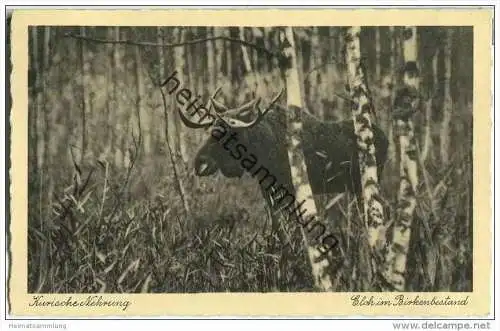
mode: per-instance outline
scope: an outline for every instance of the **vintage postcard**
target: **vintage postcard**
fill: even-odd
[[[8,17],[10,69],[11,177],[10,198],[8,286],[9,313],[13,316],[78,317],[115,316],[255,316],[327,317],[364,316],[484,317],[492,313],[493,235],[491,146],[492,128],[492,10],[481,9],[260,9],[54,10],[13,10]]]

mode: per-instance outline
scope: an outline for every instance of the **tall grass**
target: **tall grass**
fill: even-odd
[[[158,176],[154,186],[149,185],[155,164],[144,165],[139,162],[129,171],[116,170],[104,160],[96,161],[61,171],[49,209],[40,208],[38,198],[43,187],[30,185],[28,244],[28,287],[30,292],[82,293],[133,292],[224,292],[312,291],[313,284],[298,225],[291,221],[282,225],[286,236],[278,236],[271,232],[271,225],[267,223],[264,205],[257,184],[249,176],[232,180],[221,177],[195,178],[188,174],[190,203],[194,211],[189,220],[182,212],[182,205],[169,176]],[[454,162],[443,170],[438,160],[431,159],[423,165],[417,212],[413,228],[408,268],[408,291],[472,291],[472,161],[470,149],[454,153]],[[328,230],[338,236],[340,243],[334,253],[333,278],[336,291],[371,291],[374,285],[368,282],[369,251],[366,242],[366,231],[353,196],[345,195],[326,210],[325,206],[331,197],[322,197],[321,212],[329,219]],[[385,170],[382,187],[391,210],[395,210],[395,193],[399,184],[392,165]]]

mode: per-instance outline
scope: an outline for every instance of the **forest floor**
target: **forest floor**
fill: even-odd
[[[42,217],[36,203],[36,189],[31,189],[29,223],[29,291],[66,293],[123,292],[233,292],[312,291],[313,283],[299,228],[294,222],[282,225],[285,237],[272,233],[258,186],[248,175],[238,179],[228,179],[219,174],[209,178],[197,178],[185,171],[189,213],[185,211],[171,177],[163,176],[153,188],[144,184],[155,182],[149,170],[114,171],[106,162],[99,162],[90,167],[79,167],[78,179],[71,181],[71,173],[61,174],[61,189],[56,189],[48,211]],[[422,172],[418,207],[412,234],[407,285],[408,291],[472,291],[472,159],[468,153],[455,155],[453,165],[445,169],[428,163]],[[352,197],[344,194],[326,213],[324,207],[332,197],[318,197],[321,214],[329,220],[330,231],[338,236],[340,256],[334,262],[332,271],[336,291],[369,291],[372,287],[364,264],[369,261],[366,232],[358,212],[358,206]],[[393,212],[398,183],[397,176],[386,175],[397,171],[393,164],[387,167],[382,182],[383,192]]]

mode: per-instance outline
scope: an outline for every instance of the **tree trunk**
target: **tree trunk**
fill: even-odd
[[[180,146],[184,143],[181,139],[182,132],[177,113],[178,105],[175,97],[171,97],[170,108],[176,111],[169,112],[165,94],[160,86],[160,91],[162,96],[163,108],[165,138],[169,157],[172,164],[172,169],[175,185],[179,194],[183,206],[186,219],[190,219],[191,213],[189,203],[186,196],[184,186],[181,180],[179,165],[181,158]],[[175,71],[177,71],[180,82],[185,82],[185,67],[186,63],[185,58],[186,51],[185,47],[174,47],[173,56]],[[164,49],[160,47],[158,51],[160,60],[161,71],[160,73],[163,79],[172,73],[164,73],[165,66],[168,66],[165,60],[165,53]],[[185,31],[183,27],[178,27],[173,30],[173,36],[174,42],[184,42]]]
[[[31,92],[32,111],[31,122],[31,147],[33,158],[31,164],[35,165],[34,166],[34,178],[36,178],[42,165],[42,161],[40,157],[39,148],[39,130],[38,126],[39,106],[38,98],[40,86],[39,79],[40,81],[40,73],[38,47],[38,42],[37,37],[38,31],[36,26],[31,26],[32,50],[32,65],[31,72],[34,77]]]
[[[166,71],[169,66],[169,62],[167,59],[173,60],[175,71],[179,72],[178,76],[183,78],[183,63],[179,67],[177,56],[181,56],[180,61],[184,60],[184,47],[177,47],[172,50],[171,51],[162,47],[157,47],[159,62],[159,75],[161,82],[172,73]],[[159,130],[163,132],[159,134],[162,141],[170,141],[174,155],[176,161],[179,154],[177,149],[178,145],[178,140],[179,134],[177,133],[176,116],[178,104],[174,97],[170,97],[169,100],[172,111],[168,120],[165,124],[168,126],[166,130]],[[172,30],[159,27],[157,27],[157,43],[164,43],[177,42],[178,27]],[[163,137],[163,134],[168,132],[169,137]]]
[[[246,72],[248,74],[252,72],[252,66],[250,57],[248,53],[248,51],[245,45],[241,44],[241,48],[243,56],[243,61]],[[239,29],[239,38],[242,40],[246,40],[245,33],[245,28],[242,26],[240,26]]]
[[[116,44],[113,51],[114,65],[113,70],[114,74],[113,81],[113,97],[115,109],[113,110],[114,114],[114,122],[112,123],[114,126],[113,130],[114,132],[113,147],[114,153],[114,162],[117,168],[121,168],[123,165],[123,159],[121,147],[121,142],[123,126],[122,121],[122,112],[120,99],[118,98],[118,94],[119,80],[121,79],[120,74],[122,71],[122,65],[120,57],[122,55],[120,54],[121,46]],[[120,27],[116,26],[113,31],[114,33],[114,40],[120,40]]]
[[[310,64],[309,69],[310,75],[309,73],[308,79],[310,88],[309,89],[309,106],[317,111],[315,113],[321,120],[323,117],[323,108],[320,101],[319,86],[320,78],[321,80],[319,66],[321,66],[321,49],[319,39],[319,34],[318,27],[313,27],[311,38],[311,48],[309,60]]]
[[[264,45],[265,49],[270,49],[275,46],[273,42],[273,28],[271,27],[264,27],[263,35]],[[272,57],[270,58],[266,56],[268,55],[262,55],[260,56],[265,56],[265,66],[261,69],[263,69],[270,72],[276,69],[278,65],[277,59],[276,57]]]
[[[250,54],[250,61],[255,74],[257,75],[261,70],[265,70],[265,66],[263,64],[263,59],[260,58],[258,50],[251,48],[246,48]],[[264,32],[263,28],[258,27],[254,27],[249,30],[249,37],[244,39],[249,40],[257,45],[263,45],[263,38]]]
[[[179,194],[184,209],[185,217],[189,222],[191,213],[189,203],[186,196],[184,186],[181,180],[178,168],[178,159],[175,154],[172,143],[170,140],[171,135],[168,131],[169,127],[168,123],[174,119],[169,118],[169,114],[172,115],[168,110],[168,108],[165,93],[160,86],[159,88],[162,96],[163,106],[163,112],[165,123],[164,127],[166,143],[170,160],[172,164],[172,170],[174,178],[175,185]]]
[[[151,122],[150,118],[149,113],[144,106],[144,102],[143,99],[145,95],[143,77],[143,66],[139,46],[135,46],[135,51],[136,73],[136,111],[138,116],[138,127],[141,131],[138,133],[141,134],[142,132],[142,140],[145,157],[151,154]]]
[[[196,86],[194,77],[196,72],[195,66],[195,62],[193,54],[193,46],[188,46],[184,47],[176,47],[176,67],[179,68],[179,73],[182,73],[181,77],[187,77],[188,79],[189,88],[193,93],[197,93],[195,90]],[[179,156],[178,161],[182,161],[185,167],[188,163],[187,142],[187,137],[186,130],[178,124],[177,126],[178,136],[178,148]],[[196,27],[178,28],[178,42],[181,43],[185,41],[188,30],[189,28],[192,36],[192,30]],[[187,58],[187,64],[188,68],[186,71],[186,62],[183,58]],[[183,52],[181,56],[181,51]],[[175,123],[179,124],[179,122]]]
[[[331,61],[333,57],[334,63],[328,64],[327,71],[326,83],[327,87],[325,89],[325,95],[332,95],[331,91],[330,89],[338,84],[339,72],[339,64],[344,61],[339,57],[339,53],[340,54],[338,50],[342,48],[338,36],[341,33],[338,33],[339,28],[328,27],[329,32],[328,35],[330,42],[331,53],[327,57],[326,61]],[[335,112],[333,110],[329,112],[328,111],[324,112],[324,116],[330,116],[326,119],[335,119],[342,120],[346,117],[344,115],[345,99],[333,95],[332,99],[328,99],[335,105],[337,105]]]
[[[392,87],[391,91],[389,112],[392,112],[392,106],[394,101],[396,88],[397,84],[398,64],[398,54],[397,39],[395,27],[389,27],[389,31],[391,50],[390,56],[391,76],[391,83]],[[388,114],[389,119],[388,134],[388,140],[389,144],[388,149],[388,158],[390,163],[394,164],[396,160],[396,152],[394,136],[392,121],[392,114]]]
[[[226,41],[224,46],[226,59],[226,74],[228,81],[229,79],[230,84],[232,84],[232,51],[231,42],[227,41]],[[224,29],[223,30],[223,35],[228,38],[231,37],[230,32],[230,28],[228,27]],[[227,96],[225,97],[229,97],[231,96]]]
[[[114,131],[113,127],[114,119],[115,105],[115,101],[113,98],[115,79],[116,74],[114,60],[115,44],[107,44],[107,51],[108,55],[107,57],[106,90],[106,103],[105,132],[106,132],[105,139],[106,143],[105,151],[104,155],[106,156],[113,153],[113,147]],[[113,40],[113,28],[107,28],[108,38],[109,40]],[[109,160],[105,159],[109,162]]]
[[[214,86],[215,90],[218,86],[220,86],[221,79],[223,75],[222,72],[223,61],[224,49],[224,42],[221,40],[216,40],[214,43],[215,62],[215,66],[214,70],[215,70],[216,83],[217,87]],[[214,37],[217,37],[222,36],[222,28],[218,27],[214,27],[213,29]]]
[[[403,34],[403,52],[404,56],[403,87],[398,90],[394,106],[393,118],[396,123],[396,134],[399,142],[400,164],[400,185],[398,196],[398,207],[393,232],[392,240],[386,254],[384,274],[388,282],[397,290],[401,291],[405,289],[405,279],[407,255],[410,241],[411,229],[416,203],[416,193],[418,181],[417,154],[417,149],[413,123],[411,117],[419,109],[419,84],[420,80],[417,65],[417,32],[416,27],[405,27]]]
[[[432,109],[436,91],[438,91],[438,73],[437,66],[439,55],[439,49],[437,49],[432,59],[432,70],[433,86],[432,91],[434,91],[434,94],[430,94],[428,99],[426,103],[425,114],[425,118],[426,122],[424,130],[424,137],[422,145],[421,157],[421,161],[424,162],[428,159],[427,158],[432,151]],[[432,160],[432,154],[431,157]]]
[[[453,101],[451,95],[450,81],[451,77],[451,52],[453,33],[452,28],[446,28],[445,42],[443,46],[444,56],[444,64],[445,66],[443,83],[444,89],[443,116],[441,131],[441,157],[443,166],[448,166],[450,157],[449,155],[450,143],[450,127],[452,116]]]
[[[296,195],[296,201],[301,201],[305,212],[303,216],[297,216],[297,220],[302,226],[302,232],[305,240],[307,252],[311,263],[313,276],[316,287],[322,290],[327,291],[332,289],[332,281],[328,272],[329,264],[325,251],[322,251],[323,246],[319,242],[317,237],[311,240],[311,229],[307,226],[312,223],[313,227],[318,220],[314,220],[317,216],[317,210],[308,178],[307,169],[301,143],[302,135],[302,130],[301,113],[303,106],[298,70],[294,38],[292,27],[286,27],[281,34],[281,43],[284,47],[283,52],[284,56],[288,58],[289,67],[285,68],[285,76],[287,95],[287,146],[288,156],[291,168],[292,180]],[[308,219],[308,223],[302,223],[303,219]]]
[[[85,157],[87,146],[87,119],[86,115],[87,99],[85,85],[86,84],[85,51],[84,41],[80,41],[80,46],[81,82],[81,121],[82,125],[81,148],[81,153],[79,162],[81,163]],[[80,27],[80,34],[85,37],[85,27]]]
[[[34,184],[36,185],[29,188],[37,187],[33,196],[37,199],[35,205],[37,209],[33,208],[33,216],[30,212],[29,227],[37,227],[40,232],[44,233],[43,208],[43,138],[42,136],[43,128],[39,127],[40,123],[40,109],[41,103],[39,99],[42,91],[41,90],[42,85],[40,81],[41,72],[40,67],[39,45],[38,38],[38,28],[34,25],[31,29],[32,37],[32,75],[34,75],[34,84],[32,88],[32,93],[33,113],[32,120],[33,156],[35,163],[35,172],[33,174]],[[28,252],[36,256],[38,264],[28,267],[32,267],[36,276],[36,281],[35,288],[41,289],[45,281],[45,275],[47,264],[46,251],[46,245],[45,241],[41,241],[37,249],[40,253],[35,255],[32,251]]]
[[[379,82],[381,78],[381,65],[380,61],[381,59],[380,55],[381,55],[380,34],[380,27],[375,27],[375,77],[375,81]]]
[[[47,181],[46,185],[47,189],[47,206],[52,205],[52,200],[54,185],[54,178],[52,174],[52,165],[54,153],[53,153],[53,142],[52,144],[54,127],[52,119],[55,113],[54,109],[48,105],[48,81],[50,77],[49,73],[50,55],[50,42],[51,30],[49,26],[45,26],[44,29],[43,60],[43,86],[42,90],[43,96],[43,109],[45,125],[44,130],[44,147],[45,163],[47,167]]]
[[[208,77],[207,81],[208,85],[208,90],[216,90],[217,88],[216,84],[218,71],[217,66],[216,43],[216,41],[208,41],[207,44],[207,73]],[[207,27],[207,38],[211,38],[215,36],[214,29],[217,29],[213,27]]]
[[[252,70],[252,62],[248,51],[246,45],[241,45],[242,54],[245,71],[244,79],[246,82],[248,90],[248,98],[254,98],[257,90],[257,73]],[[239,36],[241,40],[246,40],[244,27],[239,26]]]
[[[347,76],[350,94],[351,99],[355,102],[356,106],[352,108],[352,116],[354,123],[354,132],[357,138],[362,191],[364,203],[364,211],[365,223],[368,229],[368,238],[369,246],[377,253],[385,245],[385,220],[383,204],[380,200],[375,147],[373,143],[373,134],[371,124],[371,114],[373,107],[366,83],[365,72],[360,61],[361,56],[360,49],[360,41],[359,36],[361,31],[361,27],[351,27],[346,30],[345,38],[347,71]]]

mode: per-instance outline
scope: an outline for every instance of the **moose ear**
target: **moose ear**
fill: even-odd
[[[222,113],[227,111],[229,109],[226,106],[219,102],[218,102],[213,98],[211,98],[211,102],[213,106],[216,113]]]

